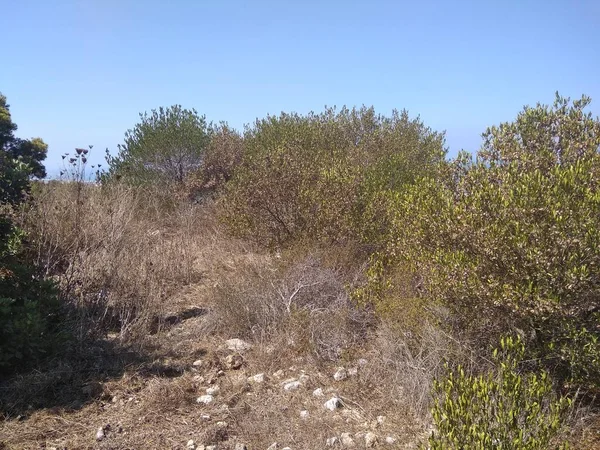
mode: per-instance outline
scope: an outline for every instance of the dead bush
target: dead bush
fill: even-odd
[[[33,259],[44,274],[58,280],[64,300],[77,311],[76,325],[80,336],[92,331],[117,330],[123,339],[144,335],[157,317],[161,317],[165,300],[175,289],[192,281],[195,276],[193,268],[193,235],[195,231],[194,209],[190,207],[154,213],[151,193],[116,184],[101,186],[78,182],[55,182],[40,186],[30,206],[23,212],[22,223],[28,234]]]
[[[313,254],[295,263],[286,264],[276,258],[248,260],[245,265],[237,268],[234,277],[224,276],[214,288],[213,318],[218,330],[229,335],[261,342],[277,340],[277,336],[285,336],[287,345],[299,351],[312,353],[321,358],[332,360],[339,358],[344,350],[362,344],[373,319],[369,311],[357,307],[349,297],[346,284],[339,271],[326,267],[318,256]]]

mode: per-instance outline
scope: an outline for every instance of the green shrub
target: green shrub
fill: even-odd
[[[546,372],[522,374],[519,370],[525,351],[523,341],[509,337],[501,340],[500,352],[494,351],[493,359],[497,367],[496,373],[489,372],[481,375],[467,375],[460,366],[456,372],[450,370],[445,378],[434,383],[435,401],[432,411],[436,429],[429,438],[429,449],[434,450],[459,449],[487,450],[492,449],[520,450],[549,449],[560,427],[564,414],[571,404],[570,400],[564,397],[554,399],[550,378]],[[563,443],[555,448],[567,448]]]
[[[29,141],[16,138],[13,134],[17,127],[12,121],[5,97],[0,94],[0,372],[8,372],[33,366],[39,357],[52,350],[58,339],[55,328],[59,307],[54,284],[40,279],[37,275],[33,266],[25,255],[23,243],[25,233],[14,223],[15,208],[23,201],[30,189],[30,177],[35,176],[43,176],[45,172],[42,164],[47,147],[40,138]]]
[[[600,366],[595,344],[600,336],[596,313],[600,308],[600,122],[583,111],[589,102],[587,98],[571,103],[566,99],[558,98],[553,108],[542,106],[524,109],[515,122],[491,128],[484,136],[484,144],[475,161],[462,154],[438,180],[424,179],[400,195],[388,196],[386,200],[394,231],[385,251],[378,258],[380,266],[407,266],[421,279],[421,294],[450,313],[443,321],[457,332],[468,332],[486,348],[503,333],[523,330],[532,357],[540,360],[558,380],[600,386]],[[386,284],[386,275],[376,274],[374,284]]]
[[[319,114],[311,113],[307,115],[286,114],[257,121],[245,134],[243,158],[222,200],[224,222],[234,234],[252,239],[265,246],[276,246],[288,243],[303,235],[330,242],[358,240],[374,243],[379,242],[379,235],[386,226],[381,219],[375,198],[380,190],[398,190],[418,177],[432,172],[444,158],[443,134],[433,132],[418,119],[411,120],[406,112],[394,112],[391,117],[376,115],[373,109],[364,107],[358,110],[329,109]]]

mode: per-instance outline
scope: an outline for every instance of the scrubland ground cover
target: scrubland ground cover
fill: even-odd
[[[87,148],[66,156],[64,178],[48,182],[32,181],[46,152],[42,141],[17,142],[5,99],[2,103],[0,199],[0,334],[0,448],[126,448],[311,449],[328,447],[497,449],[597,448],[600,442],[597,394],[600,386],[600,122],[585,111],[590,99],[572,101],[558,97],[554,105],[525,108],[514,121],[487,129],[479,152],[446,159],[444,137],[404,111],[383,117],[370,108],[331,110],[305,115],[283,114],[258,120],[240,134],[224,123],[212,125],[194,111],[173,107],[142,115],[140,124],[126,134],[126,142],[93,184],[87,175]]]

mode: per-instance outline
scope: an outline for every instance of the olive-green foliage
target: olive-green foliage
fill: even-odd
[[[390,196],[388,205],[395,231],[381,259],[389,264],[408,264],[422,277],[424,293],[433,301],[440,302],[452,311],[457,330],[469,329],[482,343],[514,328],[522,329],[529,340],[528,347],[561,379],[600,385],[600,351],[596,345],[599,335],[597,316],[600,306],[600,123],[584,110],[589,102],[587,98],[574,102],[558,97],[553,108],[540,106],[525,109],[514,122],[491,128],[484,134],[484,144],[475,161],[461,154],[441,180],[425,179],[401,195]]]
[[[162,183],[181,183],[192,173],[198,170],[201,164],[205,150],[210,140],[208,126],[204,116],[199,116],[195,110],[187,110],[178,105],[167,108],[161,107],[148,113],[140,114],[140,122],[134,128],[127,131],[125,135],[125,142],[119,146],[118,156],[113,157],[108,154],[107,159],[109,167],[109,173],[104,175],[104,179],[119,178],[135,184]]]
[[[435,399],[432,414],[436,428],[428,440],[430,450],[464,449],[481,450],[497,449],[510,450],[543,450],[551,448],[552,441],[560,429],[562,420],[572,401],[564,397],[556,399],[553,393],[552,385],[548,373],[521,373],[520,368],[525,351],[523,342],[517,338],[508,337],[501,340],[500,353],[497,348],[492,356],[497,369],[480,375],[467,375],[461,366],[455,371],[449,370],[446,377],[434,382]],[[557,444],[554,448],[567,448],[565,444]]]
[[[251,238],[265,246],[282,245],[304,234],[319,240],[337,241],[352,239],[367,241],[377,241],[380,228],[385,227],[380,221],[378,204],[375,199],[381,189],[398,190],[418,177],[432,172],[444,157],[444,136],[429,129],[418,119],[409,119],[407,112],[394,112],[391,117],[378,116],[372,108],[357,109],[326,109],[323,113],[306,115],[286,114],[257,121],[245,131],[243,159],[232,180],[222,201],[225,221],[234,233]]]
[[[0,95],[0,372],[5,372],[33,365],[38,357],[51,349],[56,340],[51,338],[58,309],[57,297],[53,284],[39,279],[23,251],[24,232],[13,224],[14,209],[22,202],[30,188],[30,176],[44,176],[42,161],[45,157],[46,145],[39,139],[26,141],[15,138],[13,134],[17,127],[12,121],[5,96]]]

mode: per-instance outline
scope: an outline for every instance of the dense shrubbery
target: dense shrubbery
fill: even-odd
[[[363,107],[359,110],[329,109],[322,113],[306,115],[286,114],[257,121],[245,134],[243,159],[222,200],[225,221],[234,233],[267,246],[278,246],[303,236],[335,242],[358,240],[374,243],[379,241],[380,229],[385,228],[378,211],[376,197],[381,189],[401,190],[404,186],[419,177],[433,172],[444,157],[443,135],[432,131],[417,119],[411,120],[406,112],[394,112],[391,117],[378,116],[374,110]]]
[[[182,190],[197,200],[208,192],[217,196],[216,209],[229,233],[271,249],[317,248],[320,254],[353,248],[352,281],[321,264],[295,263],[278,273],[263,273],[262,261],[213,289],[220,326],[246,337],[283,335],[289,322],[303,323],[300,338],[310,332],[307,346],[318,356],[335,359],[373,328],[373,309],[367,314],[349,299],[353,297],[375,310],[390,329],[401,329],[403,351],[421,362],[434,355],[427,369],[416,367],[414,373],[439,371],[440,351],[424,347],[426,333],[452,337],[453,345],[476,366],[503,335],[521,335],[522,342],[505,341],[517,353],[497,355],[497,373],[460,372],[437,385],[443,400],[432,410],[440,433],[429,442],[433,448],[465,447],[487,448],[497,440],[515,448],[542,448],[559,428],[561,404],[551,402],[551,388],[600,388],[600,121],[585,112],[589,99],[572,101],[558,97],[554,105],[527,108],[512,122],[488,129],[478,155],[461,154],[453,161],[445,161],[444,137],[402,111],[385,118],[370,108],[334,110],[305,115],[285,114],[256,121],[242,135],[223,123],[213,127],[195,112],[177,107],[142,116],[142,123],[129,132],[117,158],[111,158],[101,186],[61,183],[38,190],[24,221],[35,247],[25,254],[58,279],[65,295],[76,305],[94,304],[105,322],[117,321],[123,335],[144,335],[159,314],[171,284],[190,282],[193,258],[190,254],[194,226],[200,228],[194,206],[180,204]],[[2,362],[38,352],[39,337],[47,333],[54,303],[52,289],[26,270],[21,234],[5,213],[0,231],[0,286],[5,296],[0,307]],[[18,204],[29,184],[31,148],[25,146],[20,160],[7,150],[1,153],[0,199],[6,212]],[[325,337],[323,317],[335,318],[337,329]],[[113,182],[120,177],[129,182],[127,187]],[[466,412],[466,396],[476,400]],[[449,365],[454,368],[462,362],[457,356]],[[186,264],[173,265],[183,253]]]
[[[464,154],[455,161],[441,180],[426,178],[402,194],[389,195],[389,213],[393,216],[394,232],[376,267],[407,265],[421,281],[424,296],[434,304],[442,305],[451,313],[447,320],[457,332],[468,331],[486,346],[507,330],[525,333],[528,349],[561,380],[599,384],[598,313],[600,306],[600,251],[600,156],[600,123],[584,112],[588,99],[571,103],[559,97],[552,109],[542,106],[525,109],[514,122],[489,129],[484,136],[484,145],[474,162]],[[380,286],[386,279],[380,271],[373,279]]]

